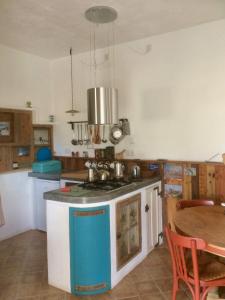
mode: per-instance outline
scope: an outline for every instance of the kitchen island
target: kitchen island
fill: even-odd
[[[44,194],[44,197],[47,201],[47,229],[48,251],[48,279],[50,284],[76,295],[85,295],[102,293],[112,288],[136,266],[140,263],[155,246],[162,241],[162,218],[161,185],[160,177],[152,178],[130,183],[122,187],[111,190],[90,190],[76,185],[68,189],[51,191]]]

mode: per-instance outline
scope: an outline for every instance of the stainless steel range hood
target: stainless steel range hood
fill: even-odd
[[[118,91],[116,88],[96,87],[95,88],[91,88],[87,90],[87,98],[88,120],[88,124],[92,125],[99,124],[97,125],[112,124],[117,124],[118,122]]]

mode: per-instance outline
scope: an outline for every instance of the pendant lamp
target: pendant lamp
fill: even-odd
[[[93,54],[89,56],[94,58],[94,64],[95,86],[87,90],[87,97],[88,119],[88,125],[96,125],[118,124],[118,90],[114,87],[109,87],[97,86],[96,81],[96,70],[97,66],[96,61],[96,47],[95,30],[94,32],[93,41],[94,45]],[[90,8],[85,12],[85,16],[88,21],[94,23],[94,30],[97,25],[101,24],[110,23],[114,21],[117,17],[117,12],[113,8],[105,6],[95,6]],[[91,47],[91,41],[90,44],[90,55],[92,50]],[[114,67],[113,63],[112,65],[113,69]],[[92,61],[90,63],[92,66]]]
[[[75,109],[74,108],[74,94],[73,79],[73,68],[72,53],[72,46],[70,49],[70,60],[71,68],[70,72],[71,84],[71,109],[65,112],[71,114],[73,116],[75,113],[79,113],[79,111]]]

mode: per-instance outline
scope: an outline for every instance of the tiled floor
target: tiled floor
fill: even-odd
[[[0,242],[0,299],[3,300],[55,300],[112,300],[124,299],[129,300],[162,300],[171,299],[171,291],[172,283],[170,262],[170,258],[167,249],[163,247],[157,248],[138,266],[127,276],[111,291],[102,295],[83,297],[79,297],[73,296],[60,290],[48,285],[47,276],[46,234],[38,231],[29,231],[10,239]],[[177,300],[184,300],[189,299],[183,291],[178,294]]]

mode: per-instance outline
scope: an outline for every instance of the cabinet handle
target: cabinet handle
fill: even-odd
[[[148,212],[149,210],[149,205],[147,203],[145,207],[145,212]]]
[[[117,240],[121,238],[121,233],[119,231],[117,234]]]
[[[91,211],[76,211],[72,214],[75,216],[84,217],[92,216],[101,215],[105,214],[105,210],[103,209],[99,210]]]
[[[161,197],[162,195],[162,191],[159,191],[159,187],[155,187],[154,190],[157,190],[157,195]]]

